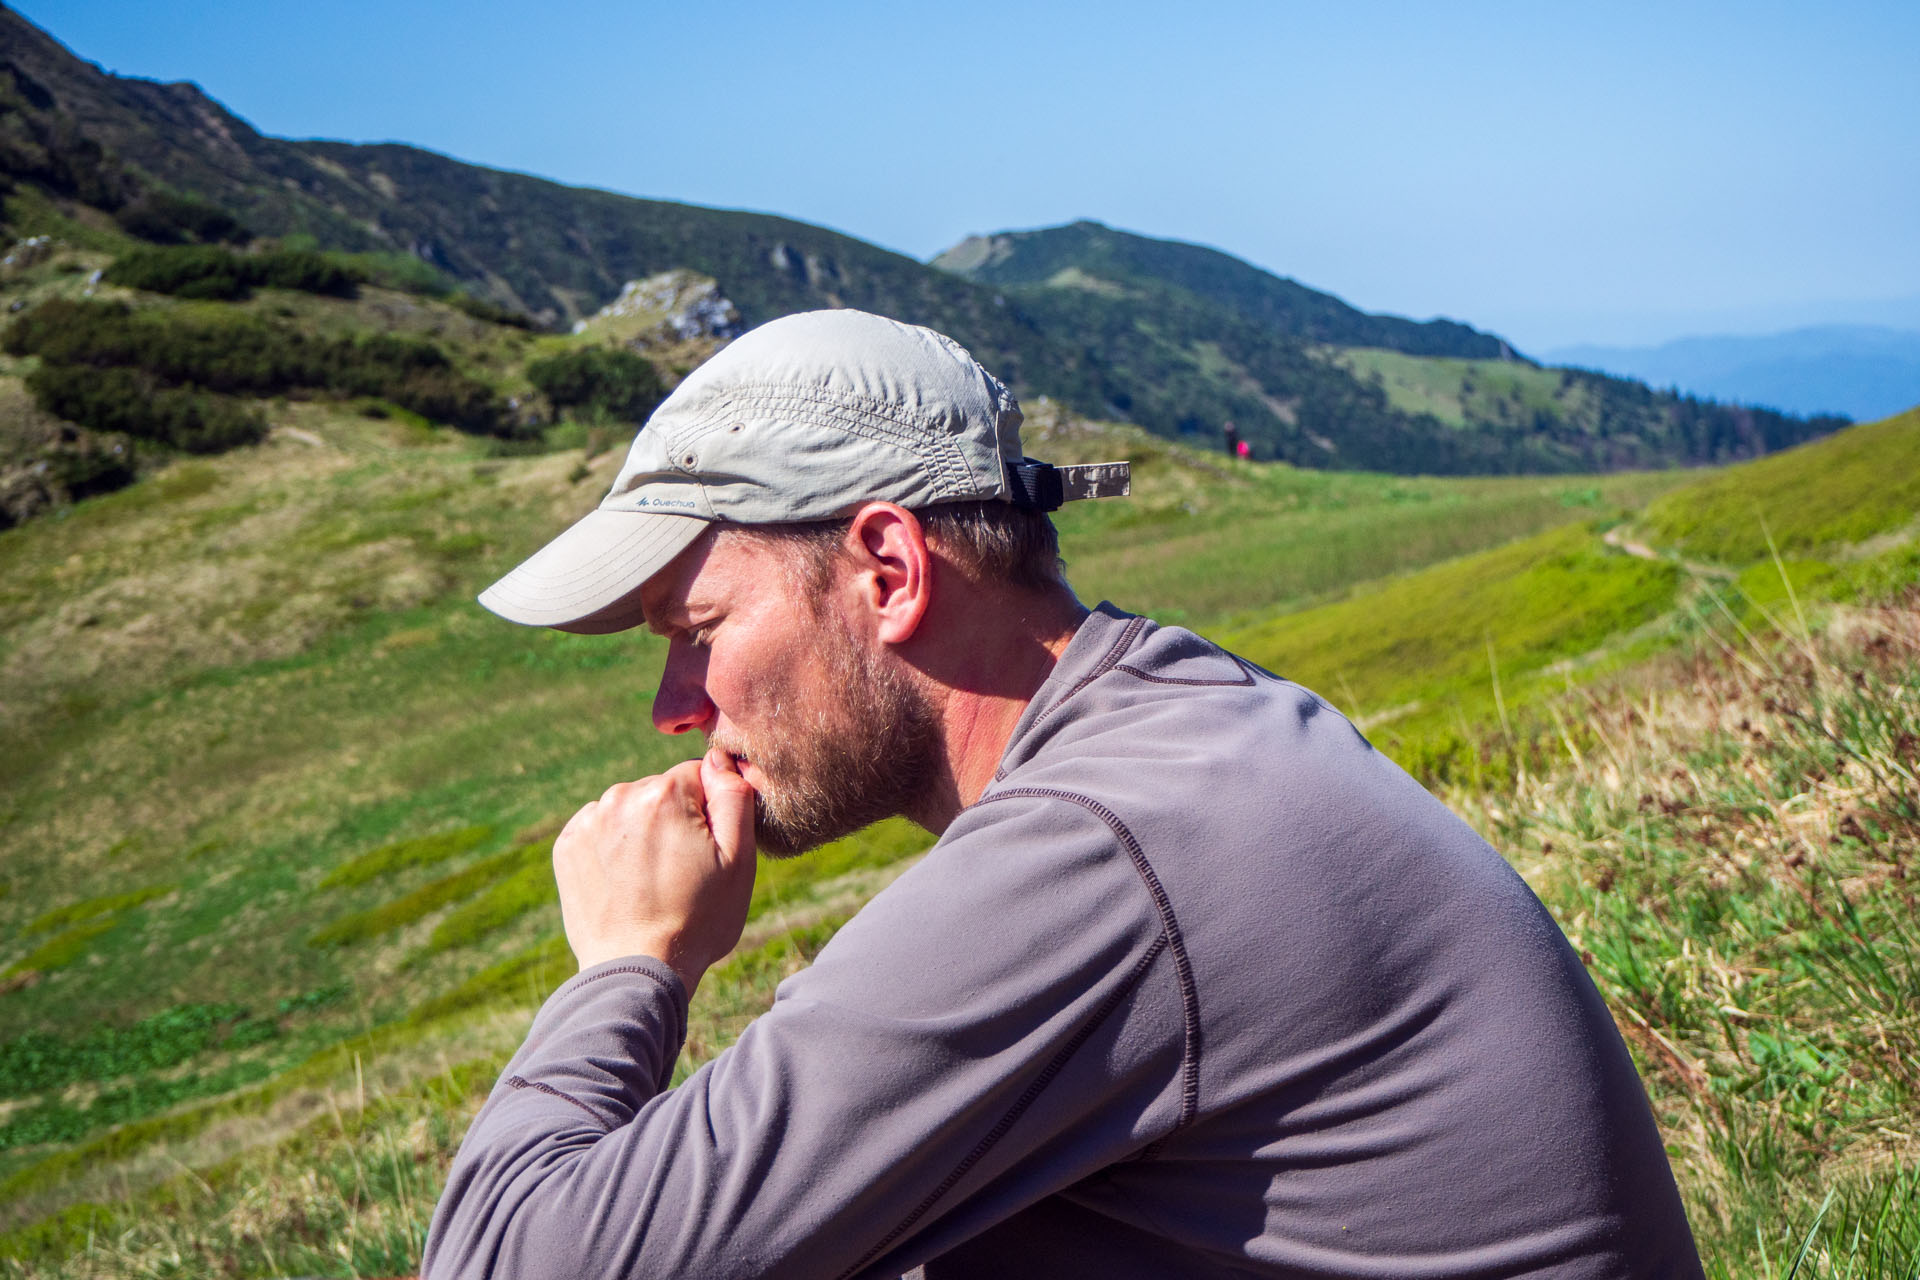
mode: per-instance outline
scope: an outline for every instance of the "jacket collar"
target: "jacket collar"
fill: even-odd
[[[1105,600],[1088,613],[1049,674],[1016,723],[995,775],[996,780],[1005,774],[1010,761],[1021,755],[1021,746],[1041,723],[1089,684],[1113,668],[1137,645],[1141,636],[1155,625],[1146,618],[1125,612]]]

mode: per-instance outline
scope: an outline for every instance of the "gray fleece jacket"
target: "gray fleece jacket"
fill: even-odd
[[[686,992],[665,964],[639,956],[589,968],[551,996],[463,1142],[431,1227],[426,1278],[779,1277],[926,1276],[1697,1277],[1702,1274],[1658,1132],[1625,1047],[1591,981],[1543,906],[1495,852],[1320,699],[1193,636],[1104,606],[1090,615],[1019,722],[994,782],[923,858],[853,918],[732,1047],[669,1091],[686,1027]]]

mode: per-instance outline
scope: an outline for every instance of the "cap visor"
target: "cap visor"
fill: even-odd
[[[600,634],[629,628],[642,623],[637,597],[639,588],[710,526],[702,518],[654,513],[594,510],[578,521],[477,597],[481,605],[509,621],[587,634]]]

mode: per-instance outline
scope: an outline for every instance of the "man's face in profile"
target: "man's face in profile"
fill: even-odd
[[[939,741],[937,721],[925,693],[902,663],[880,645],[861,636],[845,609],[855,592],[806,590],[791,561],[798,548],[743,532],[703,536],[651,580],[642,594],[649,626],[670,642],[653,713],[655,727],[670,734],[697,730],[734,759],[756,795],[756,834],[759,850],[777,858],[799,854],[907,809],[932,780]],[[848,566],[837,565],[831,582],[838,585]]]

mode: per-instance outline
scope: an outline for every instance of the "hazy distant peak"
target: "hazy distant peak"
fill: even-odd
[[[1601,370],[1728,401],[1768,406],[1798,413],[1837,412],[1862,420],[1884,417],[1920,403],[1920,332],[1875,325],[1819,325],[1762,335],[1708,335],[1685,337],[1646,347],[1583,345],[1557,349],[1548,356],[1554,362]]]

